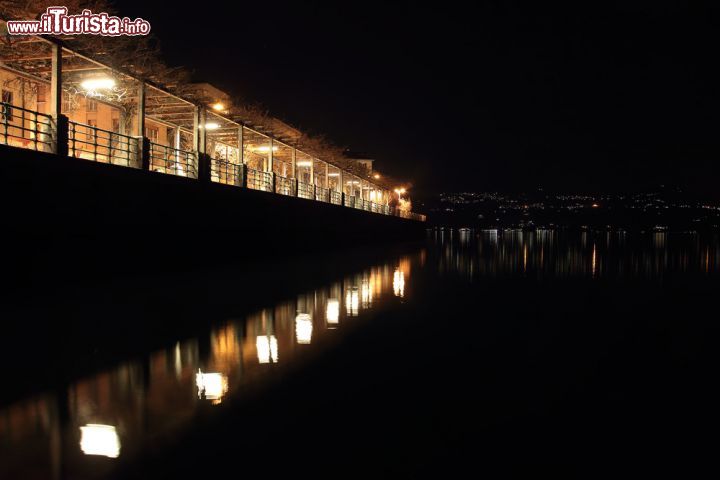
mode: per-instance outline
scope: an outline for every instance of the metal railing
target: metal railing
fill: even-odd
[[[168,146],[157,144],[149,141],[149,168],[152,171],[185,177],[198,178],[197,156],[194,152],[177,149]]]
[[[330,190],[330,202],[334,205],[342,205],[342,193],[338,192],[334,190]]]
[[[298,189],[297,196],[301,198],[309,199],[310,200],[314,199],[314,186],[303,182],[298,182]]]
[[[315,200],[318,201],[325,202],[329,202],[329,190],[325,188],[317,186],[315,188]]]
[[[68,156],[100,162],[140,168],[143,151],[141,138],[130,136],[75,122],[68,121]],[[0,102],[0,144],[40,151],[53,152],[57,130],[53,118],[49,115]],[[292,196],[339,205],[343,204],[343,193],[280,176],[274,177],[272,173],[246,168],[247,188]],[[198,158],[195,152],[181,150],[147,141],[148,167],[153,171],[198,179]],[[345,195],[345,206],[380,214],[389,215],[422,222],[426,221],[427,216],[365,200],[352,195]],[[210,179],[215,182],[233,185],[243,185],[244,167],[222,159],[210,159]]]
[[[136,168],[140,168],[140,139],[126,135],[99,128],[94,126],[68,121],[68,156],[92,161]]]
[[[211,179],[213,182],[231,185],[241,186],[242,182],[243,170],[242,165],[235,164],[223,159],[211,159]]]
[[[275,192],[279,194],[290,196],[295,196],[295,179],[289,178],[284,177],[276,175],[275,178]]]
[[[52,152],[53,148],[55,131],[54,122],[51,116],[6,103],[0,102],[0,144],[41,151]]]
[[[269,192],[273,192],[273,179],[272,173],[257,170],[249,168],[247,170],[247,187],[251,189],[264,191]]]
[[[339,192],[332,190],[330,192],[330,203],[337,205],[342,205],[342,194]]]

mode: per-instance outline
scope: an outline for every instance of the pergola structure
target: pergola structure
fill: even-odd
[[[230,117],[222,107],[211,105],[200,95],[174,93],[158,85],[74,51],[52,38],[27,36],[0,43],[0,85],[3,93],[0,123],[0,143],[57,153],[99,162],[116,164],[186,177],[196,178],[362,209],[379,213],[391,214],[389,189],[350,171],[332,160],[321,159],[299,148],[295,143],[300,134],[276,119],[269,119],[268,129],[288,132],[279,137],[268,134],[262,126],[249,126]],[[412,216],[411,212],[396,212],[402,216]]]

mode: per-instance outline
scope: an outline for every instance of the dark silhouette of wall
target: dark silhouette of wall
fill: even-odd
[[[63,267],[70,274],[74,272],[107,273],[141,268],[182,269],[214,262],[232,263],[252,259],[288,256],[298,252],[321,251],[347,246],[422,238],[425,227],[423,223],[302,199],[145,171],[18,149],[0,145],[0,165],[3,244],[6,251],[6,270],[22,276]]]

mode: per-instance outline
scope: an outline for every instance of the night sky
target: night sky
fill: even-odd
[[[118,1],[121,14],[149,19],[170,65],[185,65],[195,72],[195,81],[207,81],[226,91],[265,105],[272,114],[310,133],[324,134],[341,146],[372,153],[379,169],[413,182],[415,195],[429,195],[440,191],[481,190],[519,191],[541,187],[570,192],[642,190],[664,182],[717,198],[714,187],[720,167],[716,117],[718,110],[717,39],[719,11],[664,2],[648,2],[645,6],[608,8],[602,1],[595,8],[548,10],[544,4],[532,10],[489,4],[470,10],[463,3],[433,2],[430,7],[402,1],[392,5],[369,2],[229,2],[227,7],[208,2],[185,12],[164,2]],[[239,18],[232,14],[241,5]]]

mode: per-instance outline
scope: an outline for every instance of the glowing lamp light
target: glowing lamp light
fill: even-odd
[[[205,398],[209,400],[214,404],[218,404],[221,403],[223,397],[228,390],[228,378],[224,374],[218,373],[204,373],[199,369],[196,378],[196,385],[198,389],[198,398],[202,398],[204,393]]]
[[[270,152],[270,146],[263,145],[265,146],[260,146],[255,148],[253,151],[255,152],[266,153]],[[278,150],[278,147],[277,146],[273,146],[272,149],[273,153],[274,152]]]
[[[213,103],[212,108],[217,111],[221,111],[225,110],[225,105],[220,102],[218,102],[214,104]]]
[[[211,122],[207,122],[206,124],[205,122],[205,129],[208,130],[215,130],[221,127],[220,126],[218,123]]]
[[[81,82],[81,86],[84,90],[89,91],[94,91],[102,89],[112,89],[116,84],[115,80],[106,76],[101,78],[93,78],[87,79]]]
[[[312,164],[312,162],[310,161],[297,161],[296,164],[297,167],[310,167]]]
[[[80,443],[80,447],[84,454],[103,456],[111,458],[117,458],[120,453],[120,441],[114,426],[95,424],[88,424],[80,428],[81,436]]]
[[[327,303],[326,312],[326,317],[328,325],[337,325],[339,322],[339,315],[340,305],[338,299],[329,299]]]
[[[256,345],[259,363],[263,364],[272,363],[278,363],[278,347],[277,338],[273,335],[268,336],[257,336]]]
[[[308,314],[302,313],[297,315],[295,327],[297,343],[300,344],[310,344],[312,335],[313,328],[312,321],[312,317]]]
[[[328,173],[328,176],[331,177],[339,177],[340,175],[340,174],[336,172],[335,172]]]
[[[396,194],[401,195],[406,193],[406,189],[404,188],[397,188],[394,190]]]
[[[373,175],[373,178],[376,179],[380,179],[381,176],[380,175],[376,173],[376,174]]]

